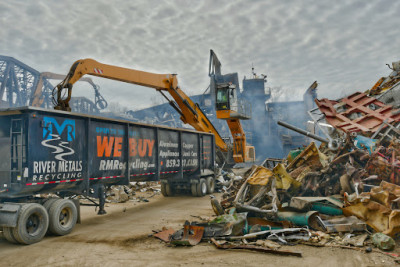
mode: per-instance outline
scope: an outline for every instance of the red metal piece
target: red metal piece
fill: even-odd
[[[179,246],[194,246],[198,244],[201,240],[203,236],[204,232],[204,227],[192,225],[184,225],[184,230],[183,235],[181,240],[173,240],[172,239],[171,244]]]
[[[352,132],[367,132],[372,133],[378,130],[379,126],[387,119],[387,123],[391,124],[391,123],[400,121],[400,113],[396,114],[399,109],[394,109],[390,106],[383,103],[372,97],[368,97],[365,93],[357,92],[338,101],[325,99],[315,100],[316,103],[321,112],[325,114],[327,122],[336,128],[338,128],[347,133]],[[383,128],[387,127],[386,124]]]
[[[168,243],[170,240],[170,236],[175,233],[175,232],[176,231],[171,228],[164,230],[153,235],[154,237],[158,238],[163,241]]]

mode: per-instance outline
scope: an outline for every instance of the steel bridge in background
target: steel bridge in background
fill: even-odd
[[[12,57],[0,55],[0,108],[18,107],[25,106],[35,106],[49,109],[53,109],[52,95],[54,86],[50,81],[55,76],[51,77],[47,76],[22,62]],[[98,91],[98,87],[95,86],[95,101],[101,99],[103,105],[97,105],[92,101],[85,97],[76,97],[71,99],[71,104],[74,112],[90,114],[97,113],[108,105]],[[39,97],[40,101],[34,101],[35,97],[35,92],[37,97]]]
[[[40,72],[17,60],[11,57],[5,56],[0,56],[0,107],[4,108],[8,107],[27,106],[31,105],[33,95],[39,81]],[[43,90],[43,95],[46,95],[47,91]],[[49,93],[51,94],[51,90]]]

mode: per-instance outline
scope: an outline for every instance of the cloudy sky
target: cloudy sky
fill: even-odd
[[[239,72],[239,79],[250,76],[252,63],[257,73],[268,74],[268,87],[281,87],[285,96],[295,99],[300,99],[304,91],[315,79],[319,82],[319,97],[336,98],[357,91],[369,89],[379,77],[388,75],[391,71],[384,65],[400,59],[400,36],[398,28],[400,20],[400,1],[348,0],[326,1],[321,0],[309,1],[270,0],[258,1],[167,0],[163,1],[149,0],[128,1],[124,0],[57,1],[51,0],[1,0],[0,5],[0,55],[11,56],[40,71],[49,71],[66,74],[74,61],[83,58],[93,58],[104,63],[159,73],[177,73],[181,87],[189,94],[201,94],[209,84],[208,73],[209,50],[213,48],[222,63],[222,73]],[[111,102],[116,102],[134,109],[146,107],[155,102],[156,93],[149,89],[96,78],[95,82],[100,85],[103,95]],[[81,95],[87,88],[83,86],[72,94]]]

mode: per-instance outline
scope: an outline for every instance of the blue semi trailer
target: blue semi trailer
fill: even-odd
[[[0,226],[6,239],[14,243],[30,244],[40,241],[48,231],[57,235],[65,235],[71,232],[79,218],[79,196],[98,199],[99,213],[104,213],[105,189],[112,185],[126,185],[134,181],[160,181],[162,194],[167,197],[183,190],[188,190],[195,196],[203,196],[214,191],[215,175],[215,140],[212,134],[188,130],[136,123],[61,111],[55,111],[29,107],[0,110]],[[56,194],[57,198],[44,198],[40,196],[47,193]]]

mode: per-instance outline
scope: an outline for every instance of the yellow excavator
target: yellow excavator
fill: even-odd
[[[372,96],[381,94],[392,88],[400,82],[400,61],[396,61],[398,62],[392,62],[392,66],[391,68],[389,64],[386,64],[392,71],[389,76],[385,77],[381,77],[371,89],[367,91],[368,95]]]
[[[239,89],[232,81],[232,77],[224,77],[221,72],[221,63],[213,50],[210,50],[209,71],[209,75],[211,79],[210,87],[212,87],[211,91],[215,97],[216,118],[226,120],[232,136],[233,138],[233,158],[235,162],[255,162],[255,147],[247,144],[246,135],[241,123],[241,120],[246,120],[251,119],[251,106],[237,96],[240,94]]]
[[[170,104],[181,116],[181,120],[185,123],[189,124],[197,130],[203,132],[214,133],[216,144],[218,148],[217,156],[220,163],[225,162],[229,164],[246,162],[244,161],[249,158],[245,156],[245,149],[234,149],[238,147],[244,147],[236,142],[242,142],[242,138],[234,138],[233,151],[231,146],[225,142],[211,122],[196,103],[195,103],[182,91],[178,85],[177,74],[158,74],[131,69],[110,65],[100,63],[92,59],[82,59],[75,62],[71,67],[69,72],[63,81],[55,87],[56,93],[55,106],[55,110],[72,111],[68,103],[71,99],[73,84],[79,80],[86,74],[133,84],[139,85],[156,89],[167,99]],[[164,92],[168,92],[175,101],[170,100]],[[233,157],[234,163],[229,159]],[[241,152],[241,156],[236,154]]]
[[[247,115],[242,112],[238,111],[239,106],[235,105],[238,99],[235,94],[236,90],[235,86],[229,83],[222,83],[217,85],[216,106],[216,118],[226,120],[232,136],[233,138],[233,158],[235,162],[245,162],[254,161],[255,157],[255,150],[253,146],[247,145],[245,132],[241,124],[241,119],[249,119],[248,115]]]

